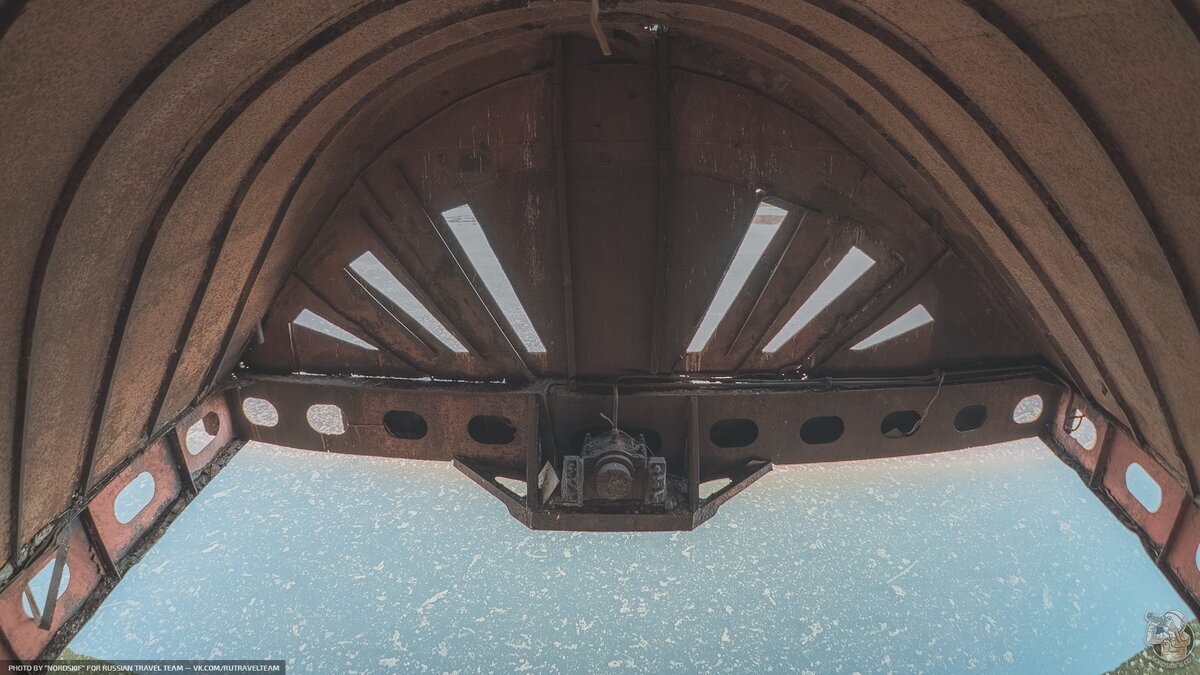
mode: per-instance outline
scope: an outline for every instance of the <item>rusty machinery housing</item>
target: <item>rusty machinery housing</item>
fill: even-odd
[[[559,503],[565,506],[581,506],[585,503],[606,502],[627,502],[670,509],[687,494],[674,492],[668,496],[668,480],[666,459],[652,456],[643,436],[635,437],[615,426],[611,431],[594,436],[590,433],[585,434],[581,455],[568,455],[563,458]]]

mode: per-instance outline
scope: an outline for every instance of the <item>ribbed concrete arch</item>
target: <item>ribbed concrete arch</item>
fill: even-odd
[[[72,3],[65,0],[32,0],[6,5],[0,22],[0,207],[5,255],[0,281],[0,535],[6,560],[21,568],[36,535],[69,516],[126,463],[222,389],[306,252],[362,176],[401,139],[453,110],[487,117],[488,91],[535,76],[561,81],[563,40],[592,41],[588,1],[274,1]],[[849,216],[880,217],[861,206],[867,192],[896,207],[896,227],[926,228],[991,289],[1047,365],[1132,435],[1192,497],[1200,452],[1200,264],[1196,219],[1200,200],[1200,10],[1187,0],[1048,3],[1032,0],[902,3],[868,0],[603,2],[601,21],[619,61],[644,62],[662,36],[645,29],[657,23],[681,46],[678,70],[769,101],[835,141],[822,194],[797,182],[766,187]]]

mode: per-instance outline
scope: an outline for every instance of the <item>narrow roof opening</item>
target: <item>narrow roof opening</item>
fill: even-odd
[[[753,218],[721,281],[699,326],[687,349],[688,354],[703,351],[745,284],[754,268],[760,261],[766,249],[774,238],[788,212],[765,202],[760,202]]]
[[[934,321],[934,319],[922,304],[918,304],[907,312],[857,344],[851,347],[851,351],[862,351],[893,339]]]
[[[774,353],[801,331],[818,315],[846,291],[875,264],[875,260],[857,247],[852,246],[831,272],[808,299],[801,305],[778,333],[763,349],[763,353]]]
[[[377,348],[308,309],[303,309],[293,320],[293,324],[309,329],[340,341],[366,350],[377,351]]]
[[[544,353],[546,350],[516,292],[469,205],[463,205],[441,213],[444,219],[492,298],[527,351],[531,353]]]
[[[350,263],[349,268],[361,278],[365,283],[385,297],[408,316],[419,324],[447,348],[456,353],[467,353],[467,349],[417,298],[409,289],[386,268],[371,251],[367,251]]]

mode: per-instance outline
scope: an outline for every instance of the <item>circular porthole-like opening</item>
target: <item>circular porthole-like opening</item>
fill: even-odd
[[[985,406],[981,405],[970,405],[961,409],[955,417],[954,422],[955,429],[960,432],[967,432],[979,429],[985,423],[987,416],[987,410]]]
[[[308,408],[306,416],[309,426],[314,430],[324,435],[343,435],[346,431],[346,426],[344,413],[340,407],[332,404],[314,404]]]
[[[1044,406],[1042,396],[1034,394],[1021,399],[1014,408],[1013,413],[1013,421],[1018,424],[1029,424],[1035,422],[1042,417]]]
[[[470,437],[478,443],[490,445],[505,445],[514,441],[516,433],[516,428],[511,421],[504,417],[491,415],[481,415],[473,418],[469,421],[467,428]]]
[[[242,406],[243,413],[247,421],[257,426],[268,427],[275,427],[279,422],[279,417],[278,412],[272,403],[264,399],[255,397],[249,397],[244,400]]]
[[[737,448],[746,447],[752,444],[758,439],[759,429],[756,423],[749,419],[735,418],[721,420],[713,424],[710,428],[710,441],[716,446],[722,448]]]
[[[813,445],[828,444],[836,441],[843,435],[845,428],[844,421],[839,416],[820,416],[811,418],[804,422],[800,430],[800,436],[802,441],[807,444]]]
[[[915,410],[894,411],[885,416],[881,422],[880,429],[882,435],[888,438],[900,438],[910,436],[917,430],[917,426],[921,420],[920,414]]]
[[[209,412],[202,418],[191,425],[187,430],[185,447],[188,453],[194,456],[202,453],[216,437],[220,430],[220,418],[216,412]]]
[[[386,413],[383,418],[383,424],[387,432],[394,437],[404,440],[418,440],[426,436],[428,432],[428,426],[426,421],[420,414],[410,411],[393,410]]]

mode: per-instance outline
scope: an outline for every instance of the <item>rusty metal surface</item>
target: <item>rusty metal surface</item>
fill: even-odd
[[[66,563],[70,569],[70,579],[65,589],[61,589],[49,629],[44,630],[23,610],[22,597],[29,580],[47,564],[53,564],[58,548],[53,547],[15,578],[0,594],[0,628],[18,660],[30,660],[38,657],[67,619],[77,611],[100,583],[103,572],[96,554],[82,527],[75,521],[69,525],[69,539]],[[44,603],[44,598],[37,598],[39,604]]]
[[[466,448],[474,460],[495,460],[532,486],[542,454],[561,457],[606,408],[603,392],[549,386],[576,374],[600,381],[653,372],[882,376],[970,365],[1050,363],[1063,382],[1040,390],[1053,423],[1046,433],[1197,595],[1195,502],[1200,446],[1200,264],[1193,187],[1200,179],[1200,23],[1182,4],[1110,0],[1071,10],[1035,0],[899,3],[882,0],[810,0],[788,3],[639,0],[605,4],[596,21],[613,36],[609,58],[595,44],[588,1],[399,3],[375,0],[293,6],[277,0],[86,5],[16,0],[0,24],[0,206],[7,257],[0,273],[0,373],[0,555],[24,571],[45,532],[59,529],[130,460],[167,432],[187,493],[239,431],[310,447],[448,459],[476,405],[519,424],[513,443]],[[875,391],[727,393],[630,390],[626,424],[659,427],[663,452],[694,479],[730,471],[763,448],[784,462],[945,449],[1016,433],[998,412],[1017,390],[949,382],[940,394],[925,385]],[[438,381],[396,400],[427,412],[428,439],[399,439],[378,431],[387,393],[348,399],[346,434],[324,437],[303,422],[308,404],[327,402],[308,391],[278,391],[284,422],[272,430],[248,427],[236,409],[205,401],[244,360],[258,371],[516,381],[466,394]],[[755,272],[706,353],[682,354],[729,261],[758,188],[804,209]],[[548,349],[525,355],[440,224],[439,211],[470,201]],[[346,259],[369,248],[470,346],[467,356],[430,348],[419,326],[388,312],[344,274]],[[760,350],[852,242],[867,247],[881,264],[773,357]],[[863,353],[846,350],[918,301],[936,315],[934,324]],[[1139,516],[1116,472],[1143,461],[1169,500],[1155,517]],[[838,442],[796,450],[785,430],[816,415],[848,422]],[[714,448],[708,426],[722,414],[760,422],[754,448]],[[290,323],[306,307],[380,348],[361,352]],[[879,435],[882,414],[923,409],[937,395],[925,424],[910,438]],[[178,431],[214,411],[219,441],[193,457]],[[1078,407],[1095,423],[1101,444],[1087,452],[1067,433]],[[955,410],[985,404],[986,424],[975,432],[952,432]],[[669,39],[643,28],[666,25]]]
[[[177,466],[165,440],[160,440],[122,471],[120,475],[106,485],[89,503],[87,511],[93,522],[100,541],[94,543],[104,547],[108,559],[115,562],[121,560],[137,541],[152,528],[162,515],[182,493],[183,489]],[[154,478],[154,490],[152,498],[132,519],[125,523],[119,522],[114,511],[115,502],[121,491],[145,471]],[[227,441],[218,447],[228,446]],[[210,454],[216,455],[215,448]]]
[[[888,308],[868,324],[860,324],[834,338],[813,356],[813,371],[837,375],[861,373],[881,374],[931,366],[945,368],[962,367],[978,361],[982,352],[995,362],[1011,361],[1018,364],[1036,358],[1034,347],[1017,326],[1002,303],[998,302],[986,283],[972,272],[953,252],[946,252],[922,274],[908,278],[909,286],[901,293],[889,297],[884,305]],[[851,351],[853,346],[899,318],[917,305],[923,306],[933,318],[933,323],[863,351]]]
[[[1197,560],[1200,547],[1200,504],[1186,492],[1173,475],[1120,427],[1068,392],[1064,392],[1057,417],[1043,433],[1043,440],[1079,472],[1081,478],[1124,525],[1138,536],[1147,553],[1194,613],[1200,611],[1200,564]],[[1160,490],[1161,502],[1151,512],[1132,492],[1128,483],[1127,472],[1133,464],[1140,466]],[[1080,421],[1085,418],[1095,431],[1080,435]]]
[[[0,596],[0,640],[18,662],[55,656],[88,619],[130,566],[138,560],[196,494],[245,442],[235,434],[223,393],[184,416],[171,434],[155,440],[98,482],[88,493],[82,511],[64,513],[59,519],[60,527],[48,528],[39,535],[43,545],[39,553],[26,559],[13,575],[4,580]],[[71,577],[53,607],[48,628],[44,629],[23,610],[22,603],[29,580],[56,559],[60,531],[66,534],[66,563]],[[120,492],[145,471],[154,478],[155,490],[149,502],[125,524],[118,521],[113,506]],[[210,414],[218,417],[206,425],[215,437],[195,455],[174,448],[175,437],[184,438],[190,425]],[[38,607],[46,603],[46,598],[35,598]]]
[[[239,414],[238,431],[242,438],[304,449],[402,458],[450,461],[455,457],[473,458],[507,470],[506,476],[524,480],[528,445],[537,443],[537,392],[501,385],[468,385],[452,386],[418,382],[405,384],[386,381],[304,377],[282,378],[266,377],[238,389],[239,399],[257,398],[270,402],[278,412],[279,424],[273,427],[255,425]],[[500,446],[476,442],[467,430],[471,420],[480,415],[503,417],[515,426],[514,439]],[[345,419],[345,434],[325,435],[313,429],[306,420],[310,406],[337,405]],[[423,419],[428,430],[418,438],[400,438],[388,432],[383,419],[392,411],[416,413]]]
[[[175,441],[180,447],[185,449],[183,453],[189,473],[193,475],[203,470],[213,459],[221,449],[228,447],[236,440],[243,437],[238,434],[226,397],[222,395],[217,395],[202,402],[181,418],[174,431]],[[189,445],[188,430],[198,422],[202,424],[206,433],[212,436],[208,443],[194,452],[186,449]],[[209,416],[215,416],[215,429],[213,418]]]
[[[718,387],[666,382],[621,384],[619,423],[629,433],[652,432],[651,448],[682,476],[687,462],[688,410],[692,396],[697,398],[701,481],[727,476],[752,460],[771,460],[778,464],[836,461],[928,453],[996,443],[1034,435],[1055,418],[1061,386],[1032,372],[976,380],[950,375],[940,387],[938,375],[909,381],[885,380],[744,382]],[[543,447],[542,459],[557,463],[564,455],[577,453],[585,432],[606,429],[613,411],[610,388],[549,382],[532,387],[432,384],[387,380],[262,376],[249,379],[238,390],[239,397],[268,400],[279,412],[280,424],[261,428],[241,418],[239,428],[245,437],[301,449],[447,461],[461,456],[514,472],[507,476],[525,480],[526,444],[538,442],[539,409],[536,403],[544,385],[556,456]],[[502,446],[488,446],[472,441],[467,422],[479,415],[502,415],[512,422],[516,430],[513,442]],[[712,442],[710,429],[724,419],[750,419],[757,424],[757,440],[743,448],[721,448]],[[418,412],[428,423],[428,433],[421,439],[399,439],[387,434],[383,415],[393,410]],[[318,433],[305,422],[306,411],[314,404],[336,404],[347,418],[346,434],[334,436]],[[928,409],[924,424],[912,435],[900,438],[885,438],[879,424],[889,412]],[[844,432],[834,441],[821,444],[803,443],[800,430],[806,420],[834,415],[843,418]],[[1014,423],[1013,409],[1024,396],[1040,395],[1046,406],[1035,424]],[[985,421],[977,430],[957,431],[953,422],[964,407],[980,404],[987,409]]]

